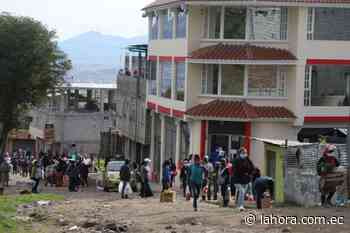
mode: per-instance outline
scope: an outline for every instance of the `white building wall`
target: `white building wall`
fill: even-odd
[[[282,140],[286,139],[296,141],[297,139],[298,128],[294,127],[291,123],[280,123],[258,122],[252,122],[252,137],[260,138],[275,139],[282,139]],[[264,167],[264,160],[265,152],[263,143],[252,139],[251,144],[251,153],[250,153],[253,163],[261,169],[265,168]]]
[[[192,154],[199,154],[200,152],[200,148],[201,126],[201,121],[191,121],[189,122],[190,134],[190,144],[189,153]]]

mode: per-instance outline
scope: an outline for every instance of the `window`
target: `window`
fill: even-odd
[[[238,7],[208,7],[205,12],[203,34],[205,38],[214,39],[262,40],[287,40],[288,12],[287,7],[250,7],[246,8]]]
[[[287,40],[287,29],[288,19],[287,8],[283,7],[259,8],[253,8],[253,7],[249,9],[250,19],[248,23],[249,39],[254,40]]]
[[[150,35],[150,40],[154,40],[158,39],[158,31],[159,17],[157,16],[152,16],[150,21],[151,25],[150,28],[151,26]]]
[[[219,65],[215,65],[217,64],[213,65],[203,65],[202,76],[202,94],[209,94],[216,95],[218,94],[218,90],[219,82],[218,84],[219,78]]]
[[[346,41],[350,40],[350,21],[348,20],[350,17],[350,8],[308,8],[307,35],[307,40],[325,40]]]
[[[177,18],[176,23],[176,38],[186,38],[186,32],[187,16],[185,12],[181,10],[179,10],[176,15]]]
[[[168,10],[165,10],[161,11],[162,33],[162,39],[172,39],[173,35],[173,28],[174,14],[172,11]]]
[[[245,39],[246,23],[246,8],[226,7],[224,10],[224,38],[227,39]]]
[[[149,82],[148,80],[149,88],[149,94],[152,95],[157,95],[157,65],[157,61],[150,61],[149,66]]]
[[[305,106],[350,106],[349,97],[350,99],[350,66],[342,65],[314,65],[312,66],[308,66],[306,71],[304,93],[305,91]]]
[[[208,38],[212,39],[216,39],[220,38],[221,17],[221,13],[222,7],[209,7],[208,12],[209,18],[208,16],[208,21],[209,25],[208,26]]]
[[[176,64],[176,89],[175,87],[176,93],[176,100],[184,101],[185,81],[185,74],[186,76],[185,69],[186,67],[184,62],[179,62],[177,63]]]
[[[244,69],[245,69],[243,65],[222,65],[222,69],[221,88],[221,94],[224,95],[233,95],[240,96],[244,95]]]
[[[172,63],[170,62],[160,62],[160,82],[161,96],[167,98],[171,98],[171,91],[172,77],[171,79],[172,73]]]
[[[286,96],[286,71],[281,67],[276,66],[260,65],[253,65],[248,67],[248,96],[259,96],[278,97],[282,97]]]

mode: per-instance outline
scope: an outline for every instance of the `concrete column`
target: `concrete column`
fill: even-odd
[[[153,173],[155,170],[155,119],[156,117],[154,112],[152,110],[151,115],[151,134],[150,147],[150,151],[151,167]]]
[[[176,121],[176,140],[175,157],[175,161],[174,161],[176,165],[177,166],[180,159],[181,149],[181,121],[179,120],[180,121]],[[180,187],[180,177],[178,174],[175,179],[175,187]],[[179,175],[179,170],[178,173]],[[178,170],[178,167],[177,168]]]
[[[161,144],[160,161],[160,175],[159,173],[160,182],[162,181],[163,165],[165,157],[165,147],[166,143],[165,126],[165,116],[161,115],[160,114],[161,122]]]
[[[104,112],[104,94],[103,89],[100,89],[100,112]]]

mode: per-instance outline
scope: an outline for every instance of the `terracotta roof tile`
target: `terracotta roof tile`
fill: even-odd
[[[255,46],[247,44],[243,45],[216,44],[212,46],[201,48],[191,53],[190,59],[201,59],[224,60],[296,60],[296,57],[290,52],[288,50],[276,48]]]
[[[286,3],[297,4],[297,3],[304,4],[302,3],[309,4],[349,4],[350,0],[242,0],[243,3],[243,1],[252,2],[265,2]],[[147,5],[144,9],[155,7],[157,7],[169,4],[180,2],[191,2],[202,1],[200,2],[207,1],[216,1],[214,0],[156,0],[150,4]],[[234,1],[232,0],[219,0],[222,1]]]
[[[243,101],[215,100],[205,104],[201,104],[193,107],[186,112],[186,115],[196,117],[226,118],[249,119],[267,118],[270,119],[286,119],[295,118],[294,114],[290,111],[284,107],[266,106],[255,106]]]

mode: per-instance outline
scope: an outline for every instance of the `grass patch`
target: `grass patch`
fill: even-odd
[[[14,233],[18,232],[17,229],[17,223],[15,219],[13,218],[16,214],[17,206],[24,204],[29,204],[33,202],[42,200],[45,201],[59,201],[64,199],[64,197],[59,195],[49,194],[30,194],[28,195],[20,195],[4,196],[0,196],[0,233]]]

